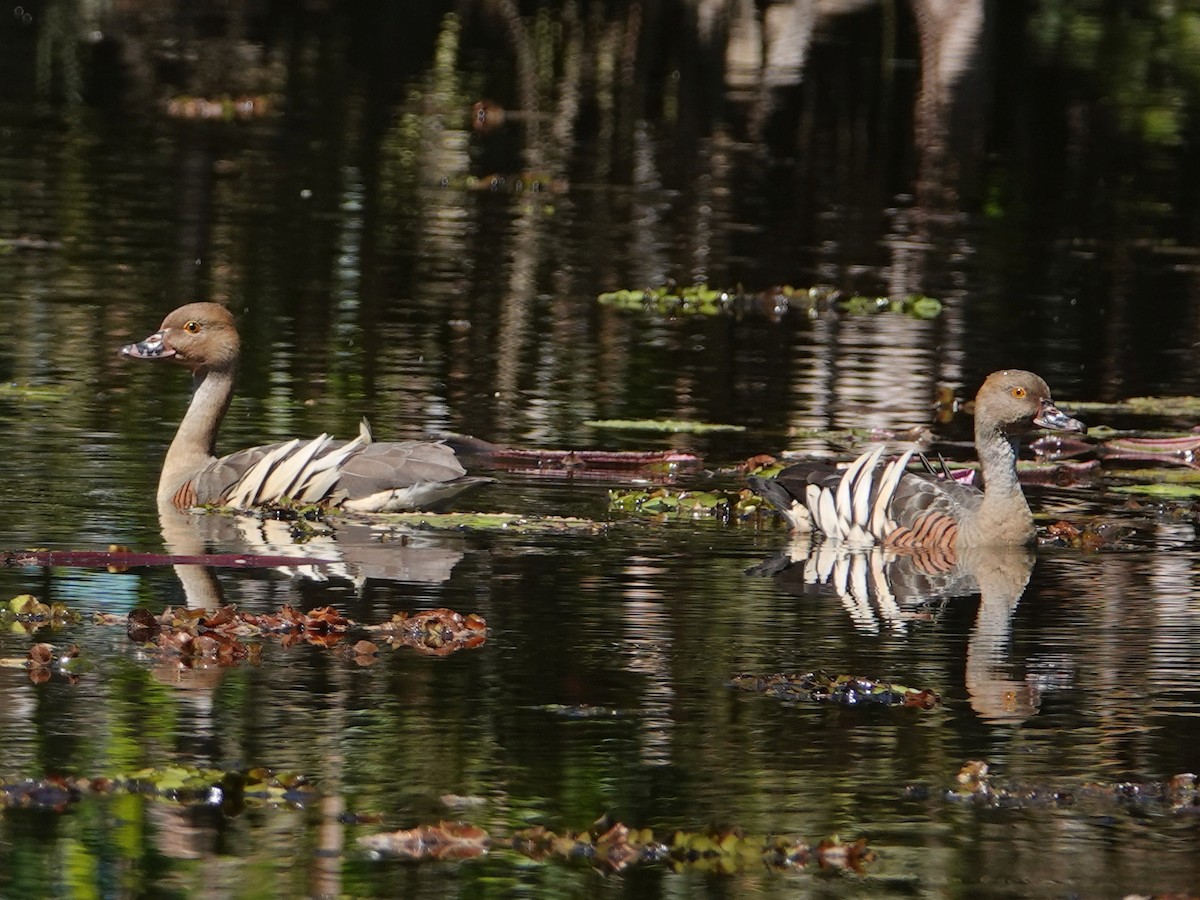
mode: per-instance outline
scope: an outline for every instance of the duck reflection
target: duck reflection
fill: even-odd
[[[883,628],[905,631],[911,621],[927,619],[932,606],[955,597],[979,596],[979,606],[966,649],[964,682],[972,709],[984,720],[996,724],[1020,722],[1037,713],[1041,699],[1035,683],[1011,677],[1008,651],[1012,618],[1029,581],[1035,556],[1030,548],[963,547],[953,563],[878,547],[855,550],[833,541],[814,541],[806,535],[795,537],[789,547],[750,570],[750,574],[772,576],[783,589],[798,595],[838,595],[858,631],[878,634]]]
[[[350,581],[359,592],[368,580],[375,579],[411,583],[438,584],[447,581],[465,552],[457,538],[412,532],[364,520],[340,519],[335,530],[295,536],[290,522],[248,516],[181,512],[168,503],[159,503],[159,518],[164,547],[172,554],[193,556],[213,552],[283,557],[296,562],[273,567],[288,576],[320,581],[336,579]],[[224,594],[211,566],[179,563],[173,567],[184,589],[189,608],[213,608],[224,603]]]

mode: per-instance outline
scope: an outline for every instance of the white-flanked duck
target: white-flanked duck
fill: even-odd
[[[749,487],[782,510],[796,531],[816,531],[836,540],[946,553],[950,563],[956,548],[1029,545],[1037,540],[1033,517],[1016,475],[1017,437],[1037,426],[1061,431],[1086,432],[1086,427],[1054,406],[1047,382],[1032,372],[1008,369],[990,374],[976,395],[974,432],[984,485],[984,490],[946,478],[905,470],[913,451],[882,464],[883,445],[864,453],[844,470],[834,470],[828,465],[797,464],[786,469],[770,480],[751,476]]]
[[[396,511],[424,507],[447,499],[472,486],[493,480],[468,476],[453,450],[444,443],[425,441],[374,442],[365,421],[357,437],[346,443],[323,434],[306,442],[299,439],[247,449],[219,458],[215,454],[216,437],[232,396],[236,369],[240,358],[240,341],[233,316],[220,304],[204,302],[185,305],[168,314],[159,329],[144,340],[120,348],[121,356],[149,360],[169,360],[186,368],[193,374],[194,390],[191,402],[165,457],[158,487],[158,503],[181,509],[209,505],[248,509],[284,500],[327,505],[362,512]]]

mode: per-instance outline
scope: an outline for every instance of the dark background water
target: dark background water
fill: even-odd
[[[0,547],[165,547],[152,498],[160,459],[189,398],[185,376],[116,358],[181,302],[217,299],[238,314],[247,351],[221,449],[326,431],[352,435],[365,414],[381,439],[455,431],[525,447],[694,448],[713,469],[784,449],[846,453],[844,444],[798,436],[811,429],[929,426],[939,385],[968,396],[993,368],[1033,367],[1064,401],[1200,393],[1196,158],[1200,4],[1122,6],[1079,2],[577,3],[76,3],[27,3],[0,14],[0,375],[21,390],[1,397]],[[647,520],[608,512],[607,482],[501,473],[499,486],[463,499],[463,506],[608,520],[603,535],[419,535],[405,575],[307,583],[275,573],[216,571],[224,599],[257,611],[333,603],[360,622],[380,622],[398,610],[444,606],[485,616],[493,633],[482,649],[439,660],[391,650],[367,670],[327,651],[267,645],[262,667],[192,673],[161,665],[116,631],[85,625],[48,639],[79,643],[98,668],[74,686],[0,668],[0,776],[93,775],[175,764],[295,769],[320,784],[322,808],[261,810],[233,818],[133,797],[86,801],[61,814],[5,809],[0,816],[0,893],[37,894],[299,896],[862,894],[1008,896],[1185,892],[1198,882],[1195,817],[1160,807],[981,809],[940,799],[964,759],[985,758],[1007,779],[1044,788],[1154,779],[1197,769],[1198,642],[1193,521],[1134,513],[1101,486],[1030,491],[1042,521],[1083,513],[1137,520],[1138,535],[1121,553],[1042,552],[1015,610],[968,591],[926,622],[870,623],[833,596],[797,596],[785,581],[743,574],[788,543],[779,527]],[[437,801],[446,792],[484,798],[466,817],[501,836],[529,824],[580,830],[602,814],[667,831],[719,825],[760,832],[868,838],[881,857],[860,877],[783,876],[752,869],[726,880],[656,868],[604,879],[585,867],[525,866],[501,852],[482,862],[404,867],[368,859],[357,836],[456,816]],[[739,315],[662,317],[598,304],[599,292],[671,281],[759,291],[785,284],[895,297],[922,292],[945,302],[937,319],[744,310]],[[782,704],[727,689],[731,674],[821,668],[889,677],[940,691],[944,707],[911,716]],[[68,602],[86,613],[197,602],[172,570],[5,569],[0,589]],[[677,418],[745,426],[744,432],[670,436],[590,426],[608,418]],[[268,528],[254,523],[197,524],[196,541],[214,551],[246,551]],[[254,114],[199,118],[195,98],[253,98]],[[484,97],[510,110],[503,128],[473,130],[471,105]],[[337,806],[384,814],[380,827],[338,825]],[[554,710],[575,703],[612,708],[611,717],[575,720]],[[0,639],[3,656],[22,657],[32,639],[18,633]],[[344,530],[317,550],[354,549]],[[1000,692],[1008,717],[981,699]]]

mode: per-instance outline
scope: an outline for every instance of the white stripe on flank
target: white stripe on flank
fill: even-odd
[[[879,539],[884,538],[898,527],[891,518],[889,508],[899,482],[905,472],[907,464],[913,453],[912,449],[908,450],[888,465],[880,482],[878,493],[874,503],[870,525],[870,533]]]
[[[227,505],[244,509],[252,507],[258,502],[259,490],[277,463],[293,451],[300,443],[299,439],[292,439],[267,454],[248,470],[236,484],[236,488],[227,501]]]

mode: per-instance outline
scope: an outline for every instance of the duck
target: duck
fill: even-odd
[[[1046,381],[1030,371],[1011,369],[991,373],[979,388],[974,405],[974,438],[984,485],[983,489],[929,472],[907,471],[912,449],[889,461],[883,460],[886,443],[867,450],[841,471],[828,464],[797,464],[784,469],[772,478],[748,477],[749,488],[782,511],[794,531],[819,533],[828,538],[862,546],[875,544],[898,549],[943,553],[940,568],[954,564],[954,553],[966,547],[1015,547],[1035,544],[1036,532],[1032,513],[1017,477],[1018,438],[1037,427],[1066,432],[1087,433],[1084,424],[1057,409]]]
[[[197,507],[212,506],[248,510],[289,501],[359,512],[388,512],[426,508],[495,479],[468,475],[453,449],[442,441],[375,442],[365,419],[357,436],[346,442],[324,435],[247,448],[218,458],[216,454],[218,431],[233,396],[235,377],[241,354],[241,343],[234,317],[224,306],[213,302],[197,302],[181,306],[167,315],[158,330],[141,341],[120,347],[119,356],[129,359],[172,362],[190,371],[193,379],[193,396],[163,461],[157,492],[158,505],[184,511]]]

